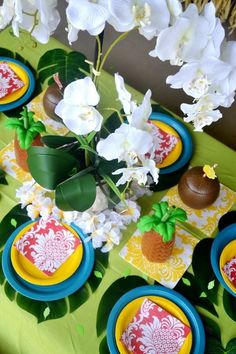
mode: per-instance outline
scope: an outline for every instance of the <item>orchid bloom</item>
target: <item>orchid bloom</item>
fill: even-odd
[[[107,0],[98,0],[94,1],[86,0],[68,0],[68,6],[66,10],[67,18],[69,23],[72,27],[75,34],[75,30],[80,31],[80,30],[84,31],[88,31],[90,35],[94,35],[95,36],[99,34],[104,30],[105,24],[108,19],[110,15],[108,9]],[[72,35],[69,39],[71,43],[77,37]]]
[[[14,2],[14,0],[4,0],[1,6],[0,7],[0,30],[4,29],[11,21],[15,13]]]
[[[218,121],[222,116],[222,115],[219,110],[215,110],[220,104],[221,103],[217,100],[217,96],[213,95],[207,95],[200,98],[197,102],[197,103],[191,105],[189,104],[183,104],[181,105],[181,109],[185,115],[187,115],[188,116],[183,119],[187,122],[192,122],[196,131],[200,131],[201,132],[203,127],[207,126],[214,122]]]
[[[125,85],[123,77],[117,73],[115,73],[114,76],[115,80],[115,84],[118,95],[118,98],[122,104],[124,111],[127,116],[131,114],[133,111],[135,107],[137,107],[136,103],[132,100],[132,96],[130,92],[125,88]]]
[[[116,184],[118,186],[122,184],[124,184],[133,180],[135,180],[141,185],[145,185],[147,182],[149,172],[152,176],[155,183],[159,182],[158,181],[158,176],[159,170],[156,166],[156,164],[154,160],[147,158],[146,159],[142,159],[142,164],[141,166],[137,166],[119,169],[114,172],[113,171],[113,175],[117,175],[122,174],[121,178],[120,178]]]
[[[19,29],[22,28],[31,33],[39,42],[44,44],[48,42],[50,35],[54,32],[58,25],[60,21],[60,17],[59,13],[56,8],[57,4],[57,0],[14,0],[14,9],[15,13],[12,21],[12,25],[13,31],[16,36],[19,36]]]
[[[161,31],[157,39],[156,46],[154,50],[149,53],[152,57],[159,57],[162,61],[169,60],[172,65],[181,65],[185,62],[188,62],[200,59],[204,54],[207,56],[219,57],[220,51],[220,46],[224,37],[224,30],[220,22],[216,21],[214,4],[211,2],[205,6],[203,13],[199,15],[197,6],[194,4],[190,4],[187,8],[176,20],[172,26]]]
[[[64,98],[58,104],[55,109],[55,113],[62,118],[65,125],[73,132],[78,135],[84,135],[89,133],[93,131],[100,131],[103,119],[100,113],[94,108],[98,103],[100,99],[99,95],[93,82],[90,77],[85,77],[87,78],[77,80],[71,83],[65,88],[64,93]]]
[[[214,58],[209,58],[196,61],[183,65],[177,74],[167,77],[167,83],[171,85],[172,88],[183,88],[184,92],[189,95],[197,99],[209,93],[217,92],[218,85],[219,81],[226,79],[229,74],[230,70],[230,65],[218,59]]]
[[[162,29],[166,28],[169,24],[170,19],[170,15],[168,7],[165,0],[128,0],[108,0],[109,9],[111,16],[108,21],[118,32],[124,32],[129,31],[136,27],[139,29],[139,33],[149,40],[158,34]]]
[[[128,124],[123,123],[123,124],[105,139],[98,142],[97,146],[97,150],[98,154],[108,160],[118,159],[120,161],[125,161],[130,167],[138,162],[140,156],[143,156],[147,153],[152,149],[152,136],[146,132],[131,126]]]

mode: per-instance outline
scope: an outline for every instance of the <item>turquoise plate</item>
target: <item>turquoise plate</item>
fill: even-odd
[[[11,263],[11,259],[10,255],[12,244],[15,238],[21,229],[28,225],[32,223],[32,219],[31,221],[25,223],[15,230],[7,241],[3,251],[2,262],[2,266],[4,274],[7,280],[12,287],[17,291],[23,295],[27,297],[35,300],[44,301],[52,301],[60,299],[70,295],[79,289],[87,280],[90,275],[93,268],[94,262],[94,250],[91,241],[87,242],[83,242],[87,236],[75,225],[73,224],[70,225],[79,235],[83,244],[84,253],[82,261],[80,265],[73,275],[67,279],[60,283],[53,285],[43,286],[32,284],[24,280],[15,272],[13,267]]]
[[[187,164],[191,158],[193,153],[193,144],[191,135],[189,131],[183,123],[169,115],[157,112],[153,112],[150,117],[150,120],[154,120],[163,122],[175,129],[176,131],[179,135],[182,141],[182,152],[179,158],[174,163],[169,166],[161,168],[159,173],[162,174],[168,174],[179,170]]]
[[[35,80],[33,74],[29,68],[26,65],[19,61],[18,60],[6,57],[0,57],[0,61],[12,62],[17,64],[19,66],[27,73],[29,80],[29,86],[25,94],[15,101],[13,101],[13,102],[0,105],[0,112],[3,111],[5,111],[13,109],[22,105],[30,98],[34,91],[35,85]]]
[[[191,351],[191,354],[204,354],[205,350],[205,334],[203,325],[199,315],[195,309],[188,300],[181,295],[175,291],[161,286],[152,286],[146,285],[134,289],[130,291],[125,294],[117,301],[112,310],[109,316],[107,327],[107,340],[110,353],[115,354],[119,354],[116,344],[115,337],[115,329],[116,321],[122,309],[131,301],[139,297],[144,296],[159,296],[167,299],[171,301],[177,305],[185,314],[188,319],[191,327],[193,338],[193,343]]]
[[[236,297],[236,293],[226,284],[221,274],[219,267],[219,261],[221,253],[226,245],[230,242],[236,239],[236,223],[234,224],[230,224],[232,225],[226,227],[216,235],[216,237],[213,242],[211,250],[211,263],[215,274],[222,286],[235,297]]]

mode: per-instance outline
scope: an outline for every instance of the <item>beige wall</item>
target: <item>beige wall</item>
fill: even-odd
[[[129,33],[129,36],[114,49],[110,56],[105,69],[111,73],[118,72],[124,77],[126,82],[140,91],[144,93],[149,87],[152,91],[153,97],[156,101],[170,109],[176,113],[182,115],[179,107],[182,102],[191,102],[189,97],[186,96],[182,90],[175,90],[170,88],[165,82],[167,76],[174,73],[178,70],[167,63],[163,63],[158,59],[150,57],[148,53],[155,45],[155,41],[148,41],[136,32]],[[223,118],[206,129],[207,132],[229,146],[236,150],[236,102],[228,109],[221,109]],[[72,49],[81,51],[86,54],[90,60],[93,60],[93,54],[95,42],[95,38],[84,32],[80,32],[78,41],[73,44]],[[109,26],[105,30],[104,42],[105,48],[118,34]],[[63,21],[55,34],[56,38],[68,44],[65,29],[66,23]],[[65,1],[59,0],[59,5],[61,8],[61,13],[64,13]]]

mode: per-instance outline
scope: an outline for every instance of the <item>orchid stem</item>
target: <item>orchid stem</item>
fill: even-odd
[[[109,47],[104,55],[100,65],[99,67],[99,71],[101,72],[105,63],[107,59],[107,58],[114,47],[121,41],[126,38],[126,36],[131,32],[129,31],[123,33],[113,41]]]

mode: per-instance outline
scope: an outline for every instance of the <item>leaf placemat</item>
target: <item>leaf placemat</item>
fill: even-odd
[[[193,209],[184,204],[181,200],[179,196],[177,186],[170,188],[162,200],[167,201],[170,205],[174,205],[183,209],[187,212],[188,220],[187,218],[187,223],[194,227],[195,229],[199,230],[204,234],[210,238],[217,227],[220,217],[230,210],[233,205],[236,201],[236,193],[227,187],[220,183],[220,193],[218,197],[214,203],[208,207],[200,210]]]
[[[169,288],[173,289],[185,272],[190,265],[192,260],[192,256],[194,248],[198,241],[197,239],[184,230],[183,230],[176,226],[176,233],[175,244],[172,255],[166,262],[162,263],[157,263],[149,262],[146,258],[142,253],[141,246],[142,233],[138,230],[134,233],[126,244],[120,252],[120,256],[135,267],[147,275],[161,284]]]

